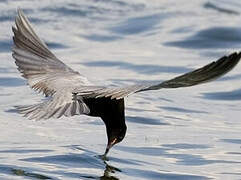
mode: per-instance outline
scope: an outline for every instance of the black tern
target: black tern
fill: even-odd
[[[125,123],[125,115],[124,98],[132,94],[145,91],[162,89],[167,88],[176,88],[193,86],[213,80],[225,74],[235,67],[241,58],[241,52],[225,56],[203,67],[163,82],[157,83],[147,83],[132,85],[124,87],[107,87],[94,85],[85,77],[78,73],[58,59],[49,49],[45,43],[39,38],[31,26],[29,21],[22,11],[18,8],[18,14],[15,21],[16,26],[12,28],[14,35],[13,37],[14,45],[12,49],[12,55],[19,70],[23,77],[27,79],[29,86],[36,91],[41,92],[49,98],[38,104],[27,106],[18,106],[19,112],[30,119],[47,119],[52,117],[59,118],[62,116],[71,116],[84,114],[84,115],[100,117],[105,123],[108,141],[104,155],[106,155],[111,147],[124,139],[126,133],[127,127]]]

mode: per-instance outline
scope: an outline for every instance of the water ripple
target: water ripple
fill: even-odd
[[[184,73],[192,70],[194,69],[178,66],[165,66],[146,64],[133,64],[128,62],[118,61],[91,61],[93,62],[88,62],[82,63],[83,65],[93,67],[117,67],[121,69],[125,69],[130,70],[137,72],[141,74],[150,74],[169,73]]]
[[[109,29],[113,32],[118,34],[127,35],[132,35],[141,33],[146,32],[152,30],[158,24],[159,24],[162,19],[166,17],[164,14],[152,14],[154,15],[150,15],[138,17],[130,18],[123,22]]]
[[[153,170],[146,170],[134,169],[128,168],[130,169],[125,169],[122,171],[126,172],[131,175],[135,177],[142,178],[150,179],[148,178],[151,177],[151,179],[162,180],[169,180],[173,179],[184,180],[204,180],[213,179],[205,176],[201,176],[188,174],[181,174],[168,172],[168,173],[152,171]]]
[[[34,153],[44,153],[53,152],[53,150],[39,149],[12,149],[8,150],[0,150],[0,153],[15,153],[19,154]]]
[[[203,8],[215,10],[221,13],[224,13],[234,15],[239,15],[239,12],[229,9],[225,8],[219,7],[217,5],[210,2],[205,3],[203,6],[205,7]]]
[[[0,86],[5,87],[11,87],[22,86],[26,84],[26,83],[23,79],[10,77],[0,77]]]
[[[168,46],[172,46],[182,48],[200,49],[219,48],[240,48],[241,38],[241,28],[239,27],[213,27],[202,30],[201,30],[195,34],[186,38],[186,39],[178,41],[172,41],[164,43],[164,45]]]
[[[13,42],[9,40],[1,40],[0,43],[0,53],[3,52],[10,52],[11,50],[12,45],[13,47]]]
[[[124,147],[126,148],[120,147],[116,147],[120,150],[131,153],[136,153],[148,156],[161,156],[167,158],[176,159],[176,164],[178,164],[188,166],[201,166],[211,164],[241,164],[241,162],[239,161],[218,160],[214,159],[207,159],[201,156],[201,155],[178,153],[171,153],[168,151],[177,149],[174,145],[174,148],[173,149],[173,145],[169,146],[168,145],[164,145],[164,148],[158,147]],[[194,144],[193,149],[200,149],[207,148],[201,145],[199,146]],[[190,147],[193,145],[188,145],[190,146],[186,149],[191,149]]]
[[[79,167],[88,168],[100,169],[103,167],[104,163],[96,158],[88,155],[86,153],[80,154],[71,153],[69,154],[59,155],[49,156],[37,157],[27,158],[21,159],[22,161],[35,162],[41,163],[52,164],[74,167],[76,167],[81,168]]]
[[[162,122],[162,121],[158,119],[148,118],[137,116],[126,116],[126,120],[129,122],[137,123],[139,124],[154,125],[170,125],[170,123],[164,122]]]
[[[111,42],[116,40],[120,40],[122,37],[114,35],[107,35],[95,34],[92,34],[88,35],[83,35],[82,37],[91,41],[104,42]]]
[[[66,1],[62,0],[41,1],[41,5],[37,1],[19,0],[1,0],[0,5],[0,24],[3,31],[0,43],[0,97],[2,101],[0,115],[1,142],[0,157],[0,179],[96,179],[101,180],[135,179],[174,180],[238,179],[240,175],[241,157],[240,149],[241,141],[239,134],[240,127],[230,123],[223,128],[211,128],[216,125],[221,126],[227,124],[226,120],[233,112],[238,113],[237,108],[226,108],[227,102],[214,106],[215,100],[228,100],[232,107],[238,107],[241,99],[241,89],[236,86],[240,83],[241,73],[232,73],[219,79],[219,92],[215,92],[208,86],[202,86],[207,93],[201,94],[203,105],[191,99],[182,97],[170,89],[164,96],[157,97],[151,92],[137,95],[137,100],[130,98],[130,102],[135,108],[127,108],[127,115],[126,120],[134,138],[127,138],[125,142],[115,146],[106,159],[101,159],[96,152],[103,152],[106,140],[103,122],[99,119],[72,117],[46,121],[28,121],[24,118],[16,114],[15,105],[24,103],[29,104],[34,103],[31,95],[29,100],[21,98],[23,93],[30,93],[22,87],[27,83],[17,72],[14,61],[11,57],[12,36],[11,27],[14,23],[17,8],[19,4],[33,25],[36,31],[44,33],[49,49],[66,50],[57,52],[62,53],[76,64],[84,62],[83,73],[89,76],[87,71],[98,69],[98,75],[110,75],[107,84],[122,85],[147,82],[141,79],[146,79],[158,84],[168,74],[173,76],[191,71],[191,66],[195,58],[195,64],[201,62],[204,57],[222,57],[226,52],[240,49],[241,39],[240,12],[241,4],[239,0],[220,1],[216,0],[199,2],[184,0],[156,1],[100,0],[78,1],[70,0]],[[66,42],[73,42],[67,47],[59,41]],[[184,105],[176,107],[175,103],[183,101]],[[187,94],[195,89],[180,90]],[[142,142],[139,135],[144,135],[147,139]],[[53,34],[61,40],[47,37]],[[226,109],[220,117],[218,113],[221,109]],[[138,61],[148,56],[152,57],[145,61]],[[152,80],[154,75],[158,75],[158,81]],[[102,58],[108,53],[111,58],[107,59]],[[127,79],[129,73],[133,75],[132,79]],[[226,87],[228,83],[237,88]],[[137,48],[144,51],[138,52],[133,50]],[[111,76],[114,70],[117,78]],[[79,145],[81,141],[89,146]],[[215,137],[220,137],[216,145]],[[13,93],[15,88],[18,91],[22,93]],[[84,56],[86,61],[80,61]],[[201,124],[205,128],[198,128]],[[90,132],[94,138],[90,139]],[[182,66],[189,63],[190,66]],[[143,130],[143,126],[149,127]],[[194,55],[200,52],[199,56]],[[174,115],[179,112],[179,116]]]
[[[55,13],[66,16],[66,15],[69,16],[80,16],[84,17],[88,15],[90,13],[91,13],[89,10],[85,9],[86,10],[77,9],[74,7],[44,7],[46,8],[42,8],[41,11],[46,11]]]
[[[218,92],[202,93],[203,97],[203,98],[207,99],[216,100],[221,100],[232,101],[236,101],[241,100],[241,89],[237,89],[235,90],[230,91]]]
[[[196,110],[182,108],[176,107],[164,106],[160,106],[161,109],[165,109],[165,110],[177,112],[186,113],[203,113],[207,114],[209,112]]]
[[[25,168],[16,166],[1,164],[0,165],[0,173],[3,174],[18,176],[20,176],[24,178],[24,179],[26,178],[43,179],[56,179],[42,174],[36,173],[31,172],[31,170],[27,170],[30,168]]]
[[[165,147],[175,149],[206,149],[210,148],[210,146],[199,144],[192,144],[182,143],[178,143],[176,144],[162,144],[162,147]]]
[[[219,139],[222,141],[228,143],[237,144],[241,144],[241,139]]]

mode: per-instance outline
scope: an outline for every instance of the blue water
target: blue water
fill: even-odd
[[[241,180],[241,64],[225,76],[211,83],[194,87],[178,89],[167,89],[154,92],[145,92],[130,96],[126,100],[126,118],[128,129],[125,139],[111,150],[106,160],[102,160],[99,155],[103,154],[106,144],[106,134],[103,122],[98,118],[84,116],[66,117],[41,121],[28,120],[17,113],[13,106],[32,104],[41,101],[44,97],[31,90],[24,79],[20,75],[11,56],[12,36],[11,27],[14,23],[17,7],[21,7],[32,23],[35,30],[57,56],[67,64],[87,77],[95,84],[119,86],[143,82],[160,82],[202,66],[234,51],[241,51],[241,2],[237,0],[198,0],[194,1],[180,0],[145,1],[141,0],[91,0],[87,1],[61,0],[30,1],[26,0],[1,0],[0,5],[0,157],[0,179],[96,179],[109,180],[126,179],[191,180],[224,179]]]

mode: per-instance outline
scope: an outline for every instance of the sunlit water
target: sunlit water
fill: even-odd
[[[43,98],[29,88],[17,70],[10,52],[12,32],[11,27],[14,23],[17,7],[21,7],[30,20],[39,35],[59,58],[76,70],[87,76],[92,82],[102,85],[109,85],[120,86],[145,81],[151,81],[156,82],[168,79],[206,64],[222,56],[241,49],[241,4],[239,0],[200,1],[174,0],[151,1],[139,0],[132,1],[116,0],[90,0],[86,1],[62,0],[48,1],[0,0],[0,149],[0,179],[132,179],[194,180],[213,179],[241,179],[241,64],[224,77],[211,83],[194,87],[141,93],[128,97],[126,101],[126,117],[128,128],[126,139],[112,149],[106,162],[100,159],[99,155],[103,154],[106,144],[106,136],[104,124],[99,118],[93,118],[85,116],[78,116],[70,118],[52,119],[45,121],[30,121],[16,113],[14,106],[32,104],[37,102]]]

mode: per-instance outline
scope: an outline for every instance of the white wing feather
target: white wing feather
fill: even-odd
[[[78,100],[72,100],[72,90],[83,85],[91,85],[87,78],[81,75],[73,70],[62,62],[49,50],[47,46],[36,34],[32,28],[27,18],[26,18],[21,10],[18,10],[18,15],[16,18],[16,27],[17,28],[13,27],[14,36],[13,38],[14,42],[14,46],[12,49],[13,53],[12,55],[14,59],[19,71],[21,72],[23,77],[27,79],[29,85],[34,89],[40,92],[42,92],[47,96],[51,97],[48,101],[38,104],[32,106],[22,107],[18,108],[20,112],[31,118],[37,119],[44,118],[49,118],[53,116],[61,117],[63,115],[88,114],[89,110],[80,97]]]

